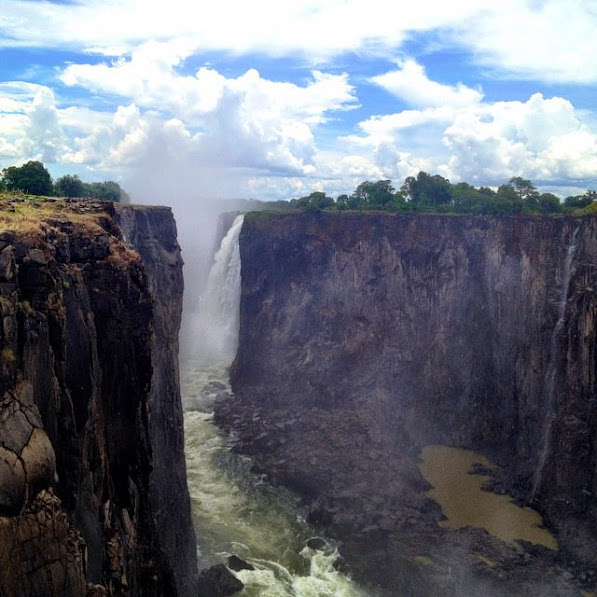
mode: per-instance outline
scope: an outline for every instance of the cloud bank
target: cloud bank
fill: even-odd
[[[137,199],[162,201],[173,192],[209,197],[287,198],[322,189],[333,195],[351,191],[361,180],[384,178],[400,179],[423,170],[476,184],[495,185],[520,174],[550,188],[588,188],[597,184],[597,115],[582,97],[597,84],[597,8],[585,1],[462,0],[451,4],[430,0],[405,5],[397,2],[327,0],[287,3],[259,0],[249,4],[227,0],[200,6],[181,0],[172,0],[167,7],[157,2],[91,0],[68,3],[6,0],[0,9],[0,47],[6,52],[40,47],[52,62],[41,62],[0,82],[0,168],[34,158],[62,172],[72,170],[92,178],[113,178],[125,183]],[[485,90],[502,82],[516,90],[516,81],[530,91],[498,98]]]

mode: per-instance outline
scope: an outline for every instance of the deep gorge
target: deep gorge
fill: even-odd
[[[592,589],[595,581],[596,409],[597,219],[561,217],[467,217],[322,213],[296,215],[255,213],[247,215],[240,239],[242,274],[239,348],[231,373],[234,401],[221,403],[217,421],[240,436],[235,449],[252,456],[255,468],[301,494],[311,510],[311,519],[343,542],[345,559],[357,577],[396,595],[501,594],[571,595]],[[442,444],[480,451],[502,467],[492,480],[493,488],[539,510],[561,545],[557,557],[531,548],[525,559],[477,530],[438,531],[441,510],[424,494],[428,487],[417,467],[423,445]]]
[[[240,234],[241,281],[239,346],[229,375],[234,395],[217,398],[215,420],[234,440],[233,451],[251,457],[252,469],[273,484],[287,487],[301,497],[311,524],[340,545],[340,566],[375,594],[408,597],[490,595],[590,595],[596,584],[597,413],[596,408],[597,218],[402,215],[322,213],[247,213]],[[186,479],[178,363],[178,338],[183,296],[182,262],[173,215],[168,208],[71,203],[64,211],[39,218],[34,229],[0,232],[1,357],[0,362],[0,595],[196,595],[197,582],[196,545]],[[539,511],[559,544],[558,552],[531,543],[514,547],[477,528],[454,530],[439,525],[444,516],[419,468],[423,448],[434,444],[474,450],[500,466],[489,475],[491,488]]]

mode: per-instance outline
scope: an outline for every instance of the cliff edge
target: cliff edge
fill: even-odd
[[[597,219],[564,217],[469,217],[328,213],[309,214],[247,214],[240,238],[242,277],[239,348],[231,375],[235,399],[218,403],[217,422],[238,436],[236,450],[253,456],[254,468],[303,495],[313,520],[342,542],[341,550],[356,577],[396,595],[577,595],[594,589],[596,577],[597,457],[594,438],[597,432]],[[477,529],[454,531],[438,526],[443,517],[438,505],[426,496],[429,487],[418,468],[423,446],[441,444],[480,451],[502,467],[492,484],[542,513],[561,546],[556,554],[540,547],[518,552]]]
[[[172,213],[166,208],[147,208],[83,202],[12,200],[3,201],[0,213],[0,346],[0,594],[30,596],[69,595],[191,595],[196,582],[195,540],[190,517],[182,448],[182,417],[178,387],[177,339],[182,297],[182,265]]]

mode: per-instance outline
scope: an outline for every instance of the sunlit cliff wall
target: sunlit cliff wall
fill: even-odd
[[[195,541],[190,518],[182,449],[182,420],[178,390],[177,337],[182,296],[182,263],[171,212],[165,208],[134,208],[80,203],[57,210],[41,208],[35,226],[9,218],[7,229],[15,222],[14,230],[0,234],[0,306],[2,315],[0,381],[0,595],[192,595],[196,579]],[[23,206],[14,203],[4,208],[17,213]]]

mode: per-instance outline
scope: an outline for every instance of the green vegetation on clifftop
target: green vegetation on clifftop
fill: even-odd
[[[564,213],[578,215],[597,212],[597,190],[587,190],[583,195],[569,196],[563,200],[551,193],[539,193],[531,181],[520,177],[514,177],[494,190],[488,187],[475,187],[465,182],[453,184],[447,179],[439,175],[431,175],[421,171],[416,177],[407,177],[398,191],[394,188],[391,180],[365,181],[359,184],[351,195],[342,194],[335,199],[326,195],[324,191],[316,191],[306,196],[288,201],[271,202],[271,210],[298,210],[310,212],[324,210],[370,210],[392,212],[410,212],[486,215],[553,214]]]
[[[53,182],[49,172],[40,161],[30,161],[20,166],[11,166],[2,170],[0,180],[0,191],[14,191],[36,196],[56,196],[72,198],[88,198],[101,201],[128,202],[129,198],[127,194],[118,183],[112,181],[85,183],[76,175],[65,175]]]

